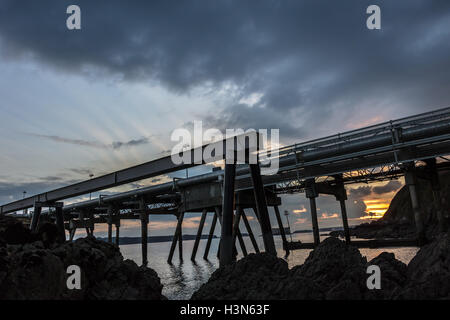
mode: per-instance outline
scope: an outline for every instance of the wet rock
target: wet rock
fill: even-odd
[[[302,266],[298,266],[288,270],[287,263],[283,260],[265,253],[261,254],[252,254],[228,266],[223,267],[214,272],[208,282],[201,287],[191,298],[195,300],[210,299],[346,299],[350,298],[359,299],[363,296],[363,287],[366,279],[365,270],[366,261],[356,248],[348,246],[343,242],[335,238],[328,238],[313,251]]]
[[[379,300],[384,299],[391,299],[393,295],[400,290],[405,284],[407,279],[406,274],[407,270],[407,266],[400,261],[395,259],[395,255],[393,253],[383,252],[382,253],[367,263],[367,266],[374,265],[379,266],[381,273],[381,289],[373,290],[367,290],[366,292],[365,299],[375,299]]]
[[[93,237],[85,238],[61,244],[55,243],[56,235],[54,227],[50,225],[45,226],[36,234],[31,234],[20,222],[14,221],[7,217],[1,217],[0,222],[0,299],[125,299],[167,299],[161,294],[162,286],[159,278],[154,270],[146,267],[140,267],[130,260],[124,260],[117,246],[97,240]],[[71,290],[67,289],[66,281],[68,276],[66,270],[69,265],[78,265],[81,270],[81,290]]]
[[[208,282],[202,285],[193,295],[191,299],[196,300],[213,299],[211,300],[234,299],[241,299],[245,300],[252,299],[262,300],[273,299],[279,299],[283,286],[283,281],[287,276],[289,272],[287,264],[284,260],[265,253],[259,254],[250,254],[246,257],[230,265],[217,269],[211,276]]]
[[[436,240],[422,247],[408,265],[407,272],[406,286],[394,296],[398,299],[450,299],[450,236],[447,234],[441,234]]]
[[[358,249],[352,246],[348,246],[344,242],[332,237],[326,239],[314,250],[310,254],[303,265],[295,271],[305,278],[312,279],[320,288],[326,299],[360,299],[365,288],[365,278],[366,280],[365,267],[367,260],[360,253]]]

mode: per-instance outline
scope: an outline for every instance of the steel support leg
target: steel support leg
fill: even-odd
[[[288,256],[290,252],[288,248],[287,247],[287,241],[285,231],[281,218],[278,206],[274,206],[274,209],[281,236],[283,244],[283,249],[285,250],[286,254],[286,256]]]
[[[343,221],[344,233],[346,243],[349,244],[351,243],[349,227],[345,201],[344,199],[340,199],[339,202],[340,202],[342,221]]]
[[[55,210],[56,220],[56,224],[58,233],[58,237],[59,241],[64,242],[66,241],[66,237],[64,225],[64,221],[63,210],[62,206],[56,206]]]
[[[121,225],[117,224],[115,226],[116,235],[115,236],[115,243],[118,247],[119,246],[120,232],[120,226]]]
[[[113,210],[112,206],[109,206],[107,210],[107,215],[108,233],[108,243],[112,243],[112,220]]]
[[[436,211],[436,217],[438,221],[440,231],[443,232],[447,231],[447,225],[445,220],[443,216],[443,212],[441,203],[441,199],[440,184],[438,172],[436,166],[436,160],[437,159],[434,158],[425,160],[427,167],[428,174],[429,174],[433,197],[434,206]]]
[[[270,220],[268,212],[266,198],[264,192],[264,188],[261,175],[259,164],[249,164],[252,181],[257,210],[260,221],[261,228],[263,240],[266,252],[272,254],[276,256],[276,251],[272,231]]]
[[[256,253],[260,253],[260,251],[254,235],[250,225],[246,216],[245,212],[241,207],[242,212],[241,213],[241,217],[243,221],[249,236],[253,246]]]
[[[170,265],[172,262],[173,255],[176,247],[176,246],[178,239],[181,234],[182,228],[182,222],[184,217],[184,213],[179,213],[178,220],[174,236],[172,242],[169,254],[169,256],[167,261]]]
[[[417,235],[417,238],[419,245],[423,245],[425,242],[425,234],[422,216],[416,187],[417,183],[417,179],[414,165],[410,165],[407,169],[405,175],[405,181],[408,186],[410,194],[412,208],[414,215],[415,222]]]
[[[38,225],[40,216],[42,209],[40,206],[36,206],[35,205],[34,210],[30,227],[31,232],[36,232],[37,230]]]
[[[222,208],[221,238],[220,245],[220,254],[219,263],[221,267],[226,265],[232,263],[233,259],[233,245],[232,238],[233,222],[234,190],[236,164],[225,164],[224,182],[223,189],[224,190]]]
[[[73,241],[75,233],[76,233],[76,228],[71,228],[69,232],[69,237],[70,241]]]
[[[306,182],[306,189],[305,187],[306,196],[310,201],[311,216],[312,222],[313,231],[314,243],[317,246],[320,242],[320,237],[318,221],[317,214],[316,200],[315,199],[318,195],[314,179],[307,179]]]
[[[335,194],[336,200],[340,201],[341,215],[343,224],[345,241],[349,245],[351,241],[350,236],[350,232],[348,223],[348,219],[346,207],[345,200],[347,200],[347,193],[343,182],[343,178],[342,174],[338,174],[340,175],[334,175],[333,177],[335,178],[336,182],[337,193]]]
[[[148,262],[148,223],[149,222],[148,215],[146,211],[146,207],[145,203],[143,199],[141,199],[139,203],[140,216],[141,226],[141,246],[142,260],[142,264],[143,266],[147,266]]]
[[[211,244],[214,234],[215,229],[217,222],[218,216],[216,212],[214,212],[213,219],[211,225],[209,234],[203,257],[203,259],[207,260]]]
[[[191,257],[192,262],[193,261],[195,261],[195,259],[199,244],[201,239],[202,233],[206,218],[207,214],[207,210],[205,209],[203,209],[201,218],[198,229]]]
[[[236,237],[237,237],[244,257],[248,255],[247,252],[243,238],[239,228],[240,219],[242,211],[242,210],[238,205],[236,208],[235,218],[233,224],[233,231],[232,238],[233,246],[235,246],[236,241]]]

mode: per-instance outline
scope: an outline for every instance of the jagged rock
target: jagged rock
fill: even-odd
[[[450,299],[450,238],[449,234],[441,234],[436,240],[422,247],[408,265],[407,270],[407,275],[406,286],[394,296],[398,299]]]
[[[342,299],[351,298],[360,299],[363,295],[363,287],[366,279],[365,270],[366,260],[356,248],[348,246],[343,242],[334,238],[328,238],[318,246],[315,250],[311,252],[304,265],[289,270],[285,261],[265,253],[261,254],[252,254],[228,266],[223,267],[214,272],[208,282],[192,295],[192,300],[211,299]]]
[[[281,282],[285,279],[289,272],[287,264],[284,260],[265,253],[259,254],[250,254],[246,257],[230,265],[217,269],[211,276],[208,282],[202,285],[193,295],[191,299],[196,300],[211,299],[215,300],[228,299],[255,299],[260,300],[275,299],[279,299],[282,288]]]
[[[312,279],[320,288],[327,299],[360,299],[365,288],[365,278],[366,280],[365,267],[367,260],[360,253],[358,249],[352,246],[348,246],[344,242],[332,237],[326,239],[314,250],[310,254],[303,265],[295,271],[305,278]]]
[[[117,246],[97,240],[93,237],[85,238],[61,244],[55,243],[56,234],[54,226],[45,223],[37,234],[33,234],[18,221],[14,221],[9,217],[0,217],[0,299],[167,299],[161,294],[162,286],[159,278],[154,270],[146,267],[140,267],[130,260],[124,260]],[[78,265],[81,270],[81,290],[71,290],[67,289],[66,281],[68,276],[66,270],[69,265]]]
[[[373,265],[377,265],[380,269],[381,273],[381,290],[368,290],[366,294],[365,299],[390,299],[392,295],[402,288],[406,282],[406,275],[407,267],[404,263],[400,261],[395,259],[395,255],[393,253],[383,252],[382,253],[367,263],[367,266]]]
[[[410,194],[407,186],[403,186],[396,194],[393,198],[386,213],[378,220],[363,224],[350,228],[350,232],[351,236],[367,239],[396,238],[414,238],[417,236],[413,211],[411,205]],[[440,208],[437,208],[432,192],[431,185],[427,181],[423,181],[417,184],[417,192],[420,202],[425,233],[426,238],[431,242],[439,233],[439,225],[437,215],[438,210],[441,210],[444,222],[447,226],[449,224],[450,202],[450,172],[439,173],[440,185]],[[343,231],[333,231],[328,234],[334,237],[344,237]]]

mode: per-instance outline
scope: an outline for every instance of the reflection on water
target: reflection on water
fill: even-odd
[[[177,249],[174,255],[172,266],[167,263],[167,259],[171,243],[170,242],[156,243],[149,243],[148,255],[149,259],[149,266],[157,272],[163,285],[163,294],[170,299],[189,299],[193,293],[204,283],[208,280],[210,276],[218,267],[217,250],[219,243],[219,239],[213,239],[209,255],[209,261],[203,259],[203,255],[206,244],[206,240],[201,240],[197,253],[197,258],[195,263],[190,260],[194,242],[193,240],[183,242],[183,255],[184,261],[180,263]],[[419,248],[411,247],[405,248],[367,249],[360,249],[361,254],[367,257],[368,262],[382,252],[390,252],[394,253],[397,259],[407,264],[414,256]],[[141,252],[141,248],[139,244],[119,246],[124,257],[133,260],[139,265],[142,263]],[[303,264],[311,250],[296,250],[291,252],[286,260],[290,268],[296,265]],[[293,241],[312,242],[312,235],[308,233],[293,234]],[[280,236],[274,236],[275,242],[278,249],[278,256],[283,258],[285,253],[282,249],[282,244]],[[254,252],[250,239],[244,236],[244,241],[248,252]],[[262,238],[257,236],[257,241],[260,249],[263,248]],[[322,240],[327,237],[324,236],[320,238]],[[239,252],[241,247],[237,244]],[[238,259],[242,257],[240,253]]]

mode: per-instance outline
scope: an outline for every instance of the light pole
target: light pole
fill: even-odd
[[[288,224],[290,239],[292,243],[292,234],[290,226],[289,217],[289,213],[287,209],[286,211],[285,209],[284,214],[286,216],[287,224]]]
[[[89,177],[91,180],[94,175],[93,173],[92,173],[91,174],[90,172]],[[91,199],[91,191],[89,195],[90,197],[90,201]]]

